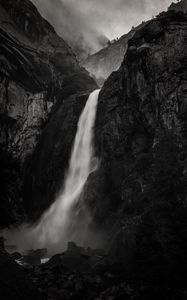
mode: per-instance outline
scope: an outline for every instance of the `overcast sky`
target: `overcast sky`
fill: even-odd
[[[40,13],[52,23],[58,33],[67,40],[69,38],[73,40],[82,35],[86,40],[90,39],[89,43],[94,42],[94,38],[98,33],[106,36],[110,39],[116,38],[128,32],[131,28],[133,26],[140,24],[143,20],[147,20],[158,14],[160,12],[167,9],[171,2],[176,2],[176,0],[103,0],[31,0],[39,9]]]

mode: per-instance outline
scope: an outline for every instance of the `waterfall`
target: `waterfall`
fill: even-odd
[[[96,90],[90,94],[90,95],[79,119],[75,140],[73,146],[68,170],[65,179],[64,186],[60,194],[57,199],[43,216],[40,222],[35,229],[37,233],[40,237],[42,244],[49,243],[58,243],[60,238],[61,239],[67,235],[68,229],[72,222],[71,217],[71,213],[72,209],[80,199],[80,196],[89,175],[95,167],[92,163],[93,155],[93,131],[95,120],[97,107],[97,103],[99,92],[99,90]]]
[[[83,204],[81,201],[81,194],[89,175],[97,167],[94,159],[93,144],[93,132],[97,108],[98,96],[100,90],[96,90],[91,93],[80,117],[78,123],[77,130],[71,154],[68,171],[67,170],[63,187],[57,198],[47,211],[43,215],[39,221],[38,224],[31,228],[26,226],[22,228],[19,232],[13,234],[14,238],[10,240],[21,249],[20,245],[26,244],[29,247],[47,247],[48,249],[61,250],[65,248],[68,241],[73,240],[79,242],[89,222],[89,215],[84,216],[84,220],[78,219],[77,215],[80,208]],[[78,223],[79,221],[83,222],[82,227]]]

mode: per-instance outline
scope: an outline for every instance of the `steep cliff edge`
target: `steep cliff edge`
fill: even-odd
[[[187,16],[182,13],[168,12],[149,22],[142,28],[136,32],[134,36],[129,42],[127,53],[120,69],[109,77],[102,88],[99,98],[98,111],[95,134],[95,144],[100,162],[100,168],[90,176],[85,193],[96,223],[98,227],[109,232],[109,241],[111,252],[128,267],[132,256],[135,270],[133,274],[150,281],[150,285],[158,284],[158,286],[177,284],[184,286],[186,254],[185,250],[186,214],[186,184],[187,138],[186,133],[187,95]]]
[[[90,78],[87,71],[80,67],[74,54],[69,46],[55,32],[53,28],[47,21],[42,18],[33,4],[29,1],[10,0],[6,1],[1,0],[0,3],[0,105],[0,133],[1,155],[1,208],[2,216],[1,220],[9,219],[12,209],[13,203],[22,198],[20,194],[20,187],[22,184],[23,167],[26,159],[31,156],[40,137],[42,131],[47,121],[52,108],[57,111],[62,102],[66,100],[68,96],[78,93],[92,91],[96,86],[94,80]]]

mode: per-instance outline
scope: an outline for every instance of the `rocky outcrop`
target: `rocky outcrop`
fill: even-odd
[[[82,92],[86,93],[95,89],[96,85],[93,79],[89,77],[88,72],[79,66],[76,57],[69,46],[55,32],[53,28],[47,21],[42,18],[33,4],[29,0],[19,1],[8,0],[10,1],[0,1],[0,106],[0,135],[2,172],[1,189],[4,193],[1,193],[1,205],[6,212],[6,207],[10,207],[14,206],[14,200],[22,199],[21,191],[18,187],[22,186],[23,171],[26,162],[32,154],[40,138],[40,136],[50,115],[53,106],[53,111],[58,111],[62,103],[68,102],[67,98],[71,95]],[[3,174],[11,172],[16,176],[8,176],[6,181]],[[17,187],[13,182],[16,177],[18,182]],[[11,208],[9,208],[5,215],[9,215]],[[8,164],[4,162],[9,160]]]
[[[116,71],[120,66],[124,58],[128,45],[128,41],[132,38],[136,31],[139,27],[143,26],[143,24],[135,28],[134,28],[128,33],[124,35],[120,38],[108,43],[106,47],[102,49],[98,52],[94,54],[89,56],[86,60],[82,62],[82,64],[97,81],[99,85],[103,86],[102,85],[107,77],[114,71]]]

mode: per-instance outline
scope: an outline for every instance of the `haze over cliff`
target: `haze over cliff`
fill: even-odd
[[[73,48],[80,60],[85,59],[90,54],[92,54],[103,48],[107,43],[107,39],[112,40],[125,34],[134,26],[139,25],[142,21],[146,21],[168,7],[172,0],[156,0],[158,1],[148,0],[117,0],[113,1],[103,0],[32,0],[44,17],[51,22],[58,34],[66,40],[69,45]],[[107,8],[107,14],[106,11],[106,6]]]

